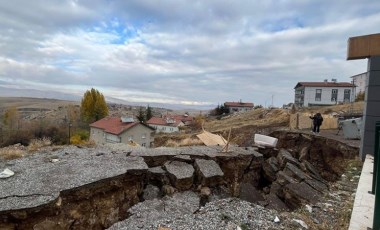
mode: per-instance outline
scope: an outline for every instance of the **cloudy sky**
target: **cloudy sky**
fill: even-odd
[[[346,61],[347,41],[349,37],[380,32],[380,1],[372,0],[324,0],[312,1],[300,0],[288,1],[284,0],[246,1],[148,0],[48,0],[14,0],[0,2],[0,88],[5,89],[46,90],[79,95],[93,86],[102,92],[105,96],[142,104],[155,103],[177,104],[196,107],[213,106],[226,101],[246,101],[269,106],[274,101],[275,107],[293,101],[295,84],[300,81],[318,81],[335,78],[342,82],[350,81],[350,76],[366,71],[367,60]]]

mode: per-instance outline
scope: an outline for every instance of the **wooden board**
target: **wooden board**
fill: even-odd
[[[361,59],[368,58],[372,56],[380,56],[380,34],[373,34],[369,35],[354,37],[349,38],[348,43],[347,56],[347,60]]]
[[[197,135],[198,138],[207,146],[214,146],[218,145],[221,146],[225,146],[227,142],[223,137],[219,135],[213,134],[207,131],[203,131],[203,133]]]

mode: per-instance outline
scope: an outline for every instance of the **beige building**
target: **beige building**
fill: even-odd
[[[154,129],[146,125],[139,122],[134,122],[133,119],[114,117],[107,117],[100,120],[90,124],[90,140],[93,140],[96,144],[115,143],[123,143],[127,144],[131,142],[134,142],[144,147],[153,147],[154,136],[153,138]]]
[[[254,108],[254,104],[252,103],[243,102],[239,101],[241,102],[225,102],[224,105],[227,109],[228,108],[230,113],[236,112],[247,111],[252,110]]]

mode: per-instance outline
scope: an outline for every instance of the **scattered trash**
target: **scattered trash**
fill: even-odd
[[[59,159],[51,159],[50,161],[53,163],[55,163],[59,161]]]
[[[306,210],[310,213],[312,213],[312,211],[313,211],[311,206],[306,204],[305,206]]]
[[[280,219],[276,216],[274,220],[275,223],[279,223],[280,221]]]
[[[257,146],[271,147],[275,148],[277,144],[278,140],[277,138],[272,137],[260,134],[255,134],[254,137],[254,141]]]
[[[0,178],[8,178],[14,175],[14,172],[7,168],[5,170],[0,173]]]

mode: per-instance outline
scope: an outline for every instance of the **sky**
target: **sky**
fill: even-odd
[[[2,89],[30,92],[34,90],[50,91],[81,96],[90,88],[96,88],[107,97],[144,105],[155,103],[184,106],[191,108],[211,108],[226,101],[252,102],[256,105],[270,106],[280,106],[294,101],[294,86],[301,81],[321,81],[334,78],[341,82],[351,82],[350,76],[365,72],[367,68],[367,60],[346,61],[347,41],[349,37],[376,33],[380,33],[380,0],[320,0],[316,1],[298,0],[267,0],[263,1],[251,0],[212,0],[208,1],[186,0],[162,0],[158,1],[138,0],[32,0],[0,1],[0,97]]]

